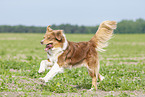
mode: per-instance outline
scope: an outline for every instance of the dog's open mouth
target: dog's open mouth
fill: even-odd
[[[50,43],[46,45],[45,51],[47,51],[53,47],[53,45],[54,44]]]

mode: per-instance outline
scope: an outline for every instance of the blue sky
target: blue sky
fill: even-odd
[[[118,22],[124,19],[130,20],[135,20],[139,18],[141,18],[145,19],[145,0],[0,0],[0,25],[23,25],[32,26],[30,25],[39,26],[45,26],[54,24],[58,25],[61,24],[65,24],[67,23],[75,25],[75,24],[80,25],[94,26],[99,24],[103,21],[108,20],[114,20]]]

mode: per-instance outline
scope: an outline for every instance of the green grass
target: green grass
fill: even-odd
[[[50,95],[54,93],[65,93],[70,92],[68,93],[74,92],[79,93],[81,92],[82,94],[91,88],[91,78],[88,74],[87,69],[83,67],[81,68],[66,69],[63,74],[57,74],[52,80],[45,84],[40,82],[38,78],[45,76],[48,71],[42,74],[37,74],[41,60],[47,59],[47,56],[44,50],[45,45],[40,45],[40,41],[42,40],[43,34],[12,34],[6,33],[8,34],[0,34],[0,92],[36,92],[42,95]],[[105,49],[108,51],[99,54],[100,60],[100,72],[106,79],[98,83],[98,89],[104,91],[125,91],[127,90],[132,91],[136,90],[145,92],[145,54],[145,34],[121,34],[123,35],[116,34],[109,42],[109,46]],[[90,40],[93,35],[86,34],[80,35],[82,34],[66,34],[68,40],[77,42],[82,41],[86,41]],[[126,93],[122,93],[118,96],[127,95]],[[26,95],[28,94],[23,94]],[[108,96],[111,97],[113,96]]]

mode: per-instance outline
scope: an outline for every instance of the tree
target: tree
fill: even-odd
[[[117,33],[122,33],[120,34],[127,33],[145,33],[145,20],[140,18],[135,21],[131,20],[123,20],[119,22],[118,21],[117,28],[114,32]],[[13,26],[5,25],[1,25],[0,28],[0,33],[6,33],[4,32],[11,33],[45,33],[46,31],[46,27],[42,27],[28,26],[21,25]],[[50,27],[53,29],[61,29],[65,31],[65,33],[96,33],[97,29],[98,29],[99,25],[95,26],[80,26],[76,25],[66,24],[56,25],[54,24]]]

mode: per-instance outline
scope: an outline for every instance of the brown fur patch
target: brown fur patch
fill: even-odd
[[[73,42],[68,42],[68,46],[66,50],[64,52],[58,59],[58,63],[60,64],[61,63],[63,67],[63,63],[64,64],[74,65],[79,63],[85,59],[86,59],[87,55],[88,52],[90,48],[88,47],[90,46],[89,42],[81,42],[77,43]]]

